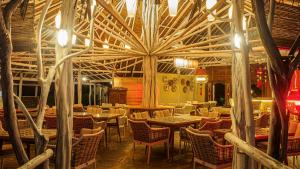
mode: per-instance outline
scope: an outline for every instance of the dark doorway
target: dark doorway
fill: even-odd
[[[215,99],[217,102],[217,106],[224,106],[225,102],[225,84],[219,83],[217,83],[213,86],[215,86],[215,91],[214,93]]]

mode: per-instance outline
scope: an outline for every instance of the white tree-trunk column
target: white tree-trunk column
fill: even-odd
[[[57,71],[55,85],[56,83],[56,95],[57,117],[57,136],[56,159],[56,169],[71,169],[71,151],[72,145],[73,121],[73,113],[74,91],[73,72],[73,68],[72,59],[67,59],[60,67]],[[76,1],[70,0],[63,0],[62,3],[61,13],[62,13],[61,27],[68,31],[68,37],[72,37],[73,26],[74,22],[74,15],[75,11],[74,8]],[[56,44],[56,55],[57,59],[61,59],[69,54],[72,44],[69,39],[67,46],[63,48]]]
[[[78,104],[82,104],[82,82],[81,75],[81,71],[78,72],[77,83],[77,97],[78,95],[77,100],[78,98]]]
[[[156,107],[158,102],[158,98],[157,79],[157,57],[155,56],[145,56],[143,62],[143,98],[142,103],[144,107]]]

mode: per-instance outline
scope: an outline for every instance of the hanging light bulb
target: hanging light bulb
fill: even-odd
[[[66,46],[68,41],[68,34],[66,30],[62,29],[60,29],[57,33],[57,38],[58,44],[62,47]]]
[[[228,13],[229,19],[232,19],[233,11],[233,6],[232,4],[228,10]]]
[[[212,14],[208,14],[207,16],[207,20],[210,22],[214,21],[215,19],[215,18]],[[216,11],[212,12],[215,14]]]
[[[123,46],[127,49],[131,49],[132,48],[128,45],[126,44]]]
[[[96,0],[92,0],[91,7],[91,12],[93,15],[96,5]]]
[[[107,39],[106,39],[103,45],[102,45],[104,49],[108,49],[109,48],[108,41]]]
[[[137,0],[126,0],[127,15],[129,17],[135,17],[137,8]]]
[[[88,80],[87,77],[82,77],[82,81],[86,82]]]
[[[56,16],[55,19],[55,25],[57,29],[59,29],[61,24],[61,11],[59,11]]]
[[[242,23],[242,27],[244,31],[246,30],[247,26],[247,21],[245,16],[243,16]]]
[[[213,8],[214,6],[215,4],[216,6],[217,0],[206,0],[206,9],[209,10]]]
[[[234,36],[234,46],[239,49],[241,46],[241,37],[236,33]]]
[[[90,39],[86,38],[85,39],[85,45],[86,47],[90,46]]]
[[[76,43],[77,36],[74,34],[72,36],[72,44],[75,45]]]
[[[177,12],[179,0],[168,0],[169,15],[172,17],[175,17],[177,14]]]

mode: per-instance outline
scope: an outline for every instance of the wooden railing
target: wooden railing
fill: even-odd
[[[35,168],[46,161],[53,155],[53,151],[51,149],[47,149],[45,152],[35,157],[23,165],[18,168],[19,169],[33,169]]]
[[[292,169],[291,167],[287,166],[268,155],[255,147],[252,146],[248,144],[244,141],[239,138],[233,134],[231,133],[226,133],[225,135],[225,139],[235,146],[237,148],[242,152],[247,155],[251,158],[253,159],[263,166],[268,168],[277,169]]]

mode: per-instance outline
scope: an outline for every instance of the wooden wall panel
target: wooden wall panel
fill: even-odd
[[[114,87],[120,87],[127,88],[127,104],[130,105],[141,105],[142,101],[143,84],[142,79],[143,78],[126,78],[122,77],[124,78],[114,78]]]

